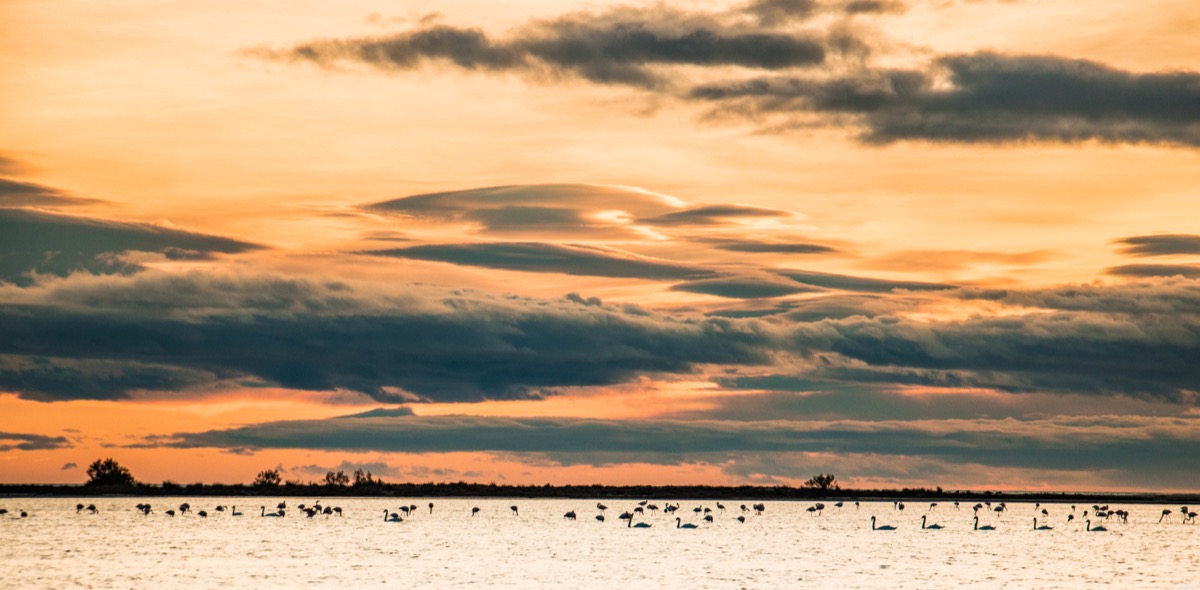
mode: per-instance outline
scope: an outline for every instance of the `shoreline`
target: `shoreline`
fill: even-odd
[[[1049,503],[1200,504],[1200,492],[1161,493],[1153,492],[1055,492],[1033,491],[968,491],[933,489],[835,489],[825,490],[779,486],[606,486],[599,485],[532,486],[456,483],[435,484],[385,484],[365,486],[336,486],[309,484],[284,484],[276,486],[254,486],[238,484],[183,484],[119,486],[91,486],[75,484],[0,484],[0,498],[37,497],[47,498],[108,497],[383,497],[462,498],[600,499],[672,500],[677,499],[718,500],[829,501],[889,501],[896,500],[1040,502]]]

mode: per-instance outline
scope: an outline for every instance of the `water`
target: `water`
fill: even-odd
[[[913,502],[901,513],[889,502],[826,509],[822,516],[809,515],[806,502],[768,502],[761,517],[737,510],[742,501],[723,501],[728,511],[718,512],[713,501],[681,501],[684,522],[702,522],[690,509],[700,505],[714,508],[715,523],[696,530],[676,530],[674,516],[647,513],[650,529],[629,529],[616,515],[637,506],[633,501],[608,500],[607,522],[596,522],[596,500],[341,498],[324,502],[341,507],[346,515],[308,519],[292,507],[285,518],[259,518],[259,507],[285,501],[291,507],[314,500],[250,498],[108,498],[81,500],[98,506],[99,514],[76,514],[74,499],[1,499],[10,514],[0,517],[0,564],[5,588],[356,588],[366,587],[597,588],[663,587],[668,588],[1076,588],[1083,587],[1200,589],[1200,527],[1180,524],[1179,506],[1129,506],[1129,525],[1109,519],[1107,533],[1085,533],[1079,506],[1075,523],[1065,523],[1070,506],[1046,504],[1054,531],[1032,531],[1033,504],[1010,504],[1007,514],[982,519],[998,528],[991,532],[971,531],[971,510],[944,503],[927,514],[927,504]],[[420,507],[402,523],[383,523],[384,509],[395,512],[402,502]],[[162,512],[183,502],[210,513],[206,520],[193,515],[167,517]],[[948,528],[938,531],[919,529],[923,513]],[[899,528],[892,532],[870,531],[869,516]],[[214,511],[217,504],[238,505],[244,517]],[[153,503],[156,513],[145,517],[133,508],[139,502]],[[1173,510],[1168,522],[1156,524],[1163,508]],[[579,513],[577,522],[561,518],[569,509]],[[21,509],[29,512],[28,519],[14,517]],[[477,518],[469,515],[473,506],[482,508]],[[733,520],[745,513],[745,525]],[[519,517],[508,509],[517,504]]]

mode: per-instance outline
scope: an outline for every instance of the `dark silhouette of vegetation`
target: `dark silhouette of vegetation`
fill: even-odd
[[[87,469],[89,480],[85,485],[92,487],[132,487],[137,483],[130,471],[112,458],[95,460]]]
[[[370,471],[365,472],[361,469],[357,469],[353,475],[353,486],[356,488],[365,488],[369,487],[376,488],[383,485],[383,481],[373,477]]]
[[[252,485],[259,488],[268,487],[277,487],[281,485],[282,481],[282,477],[278,470],[272,469],[268,469],[258,473]]]
[[[804,488],[816,489],[822,491],[838,490],[840,487],[835,481],[835,475],[831,473],[827,474],[822,473],[811,478],[803,484]]]
[[[345,472],[340,470],[336,472],[331,471],[326,473],[323,481],[323,485],[329,486],[344,487],[350,484],[350,477],[344,473]]]

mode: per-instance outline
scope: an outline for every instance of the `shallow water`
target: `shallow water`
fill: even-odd
[[[699,530],[676,529],[674,515],[647,513],[648,529],[629,529],[617,514],[637,507],[634,501],[605,500],[607,522],[596,521],[596,500],[345,498],[324,501],[342,508],[345,515],[309,519],[293,508],[284,518],[260,518],[260,506],[312,504],[317,498],[93,498],[99,514],[76,513],[74,499],[2,499],[0,505],[11,512],[0,517],[0,560],[5,588],[334,588],[384,587],[625,588],[631,587],[744,588],[826,587],[833,588],[1200,588],[1200,527],[1180,524],[1179,506],[1129,505],[1129,524],[1107,520],[1108,533],[1085,533],[1079,505],[1075,522],[1065,522],[1071,506],[1047,504],[1053,531],[1032,531],[1032,518],[1041,511],[1030,504],[1012,504],[1000,517],[987,513],[981,522],[997,526],[995,532],[972,531],[969,503],[957,511],[947,502],[928,512],[928,503],[913,502],[900,512],[889,502],[826,509],[820,517],[807,513],[808,502],[768,502],[762,516],[739,511],[740,501],[722,501],[728,509],[723,514],[713,501],[680,501],[682,521],[701,523]],[[402,502],[420,508],[402,523],[383,522],[385,508],[395,513]],[[165,516],[164,511],[185,502],[210,516]],[[712,507],[715,523],[705,525],[691,508]],[[920,530],[920,518],[926,514],[945,530]],[[870,515],[898,531],[870,531]],[[244,516],[234,517],[213,507],[237,504]],[[145,517],[134,508],[140,502],[153,503],[155,512]],[[1156,523],[1164,507],[1174,512],[1167,522]],[[569,509],[579,513],[577,522],[561,518]],[[26,509],[29,518],[13,516]]]

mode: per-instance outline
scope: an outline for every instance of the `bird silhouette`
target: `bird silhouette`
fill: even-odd
[[[236,507],[237,506],[232,506],[231,516],[242,516],[243,514],[244,513],[238,511]]]
[[[283,517],[285,512],[281,509],[276,512],[270,513],[265,513],[265,506],[260,506],[260,517]]]
[[[202,518],[207,518],[208,514],[205,510],[201,510],[197,512],[197,515]]]
[[[514,516],[520,515],[519,514],[518,509],[518,506],[514,505],[510,507],[510,511],[511,510]]]
[[[876,525],[876,517],[872,515],[871,520],[871,529],[874,531],[892,531],[896,530],[896,527],[889,525]]]
[[[979,526],[979,519],[977,515],[974,519],[974,525],[973,530],[980,531],[991,531],[995,530],[995,527],[991,525],[987,525]]]
[[[389,513],[389,510],[385,508],[384,511],[384,522],[402,522],[401,516],[397,513]]]
[[[676,518],[677,525],[676,529],[695,529],[699,527],[692,523],[681,523],[681,518]]]
[[[597,503],[596,508],[602,512],[604,512],[608,507],[601,503]]]
[[[170,517],[174,517],[176,513],[175,510],[170,510],[165,511],[165,514]]]
[[[564,514],[563,518],[566,519],[572,520],[576,520],[577,518],[576,512],[572,510]]]
[[[603,514],[601,514],[595,516],[595,520],[599,521],[600,522],[604,522],[605,518]]]
[[[926,516],[922,516],[922,523],[921,528],[924,530],[940,530],[944,528],[942,525],[936,523],[926,526]]]
[[[742,523],[744,524],[746,519],[745,518],[744,516],[739,516],[735,519],[740,523]]]
[[[1034,530],[1040,531],[1053,530],[1053,527],[1046,525],[1038,526],[1037,522],[1037,518],[1033,518],[1033,526]]]
[[[471,515],[472,517],[476,516],[476,514],[480,512],[481,509],[478,507],[473,507],[471,510]]]
[[[1108,529],[1101,525],[1095,526],[1096,527],[1091,526],[1091,521],[1087,519],[1086,524],[1086,532],[1106,532]]]

